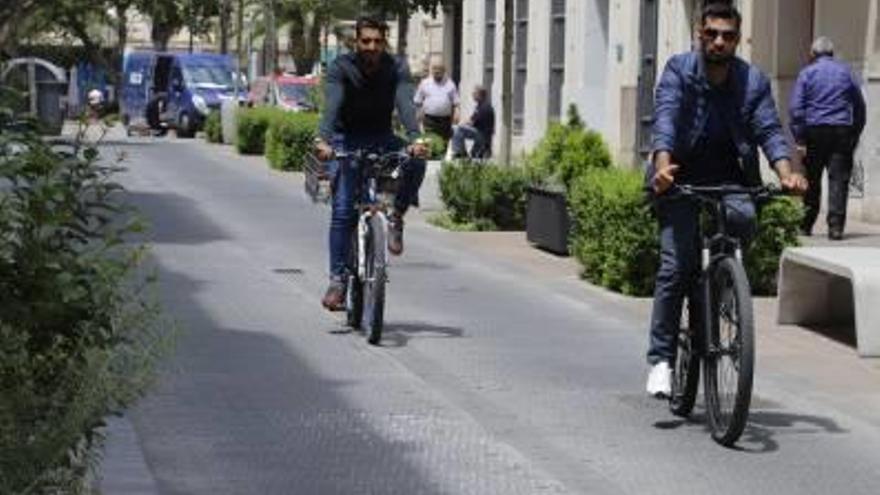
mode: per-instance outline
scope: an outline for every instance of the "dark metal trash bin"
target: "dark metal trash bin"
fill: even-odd
[[[530,186],[527,190],[528,196],[526,218],[526,233],[528,241],[536,246],[560,255],[568,255],[568,241],[571,222],[565,192],[548,190]]]

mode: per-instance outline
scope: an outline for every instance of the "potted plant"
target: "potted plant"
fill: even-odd
[[[601,136],[596,132],[585,128],[575,106],[571,105],[568,110],[567,124],[552,124],[537,148],[528,156],[527,163],[531,185],[527,190],[526,231],[527,240],[537,247],[562,255],[568,255],[569,233],[572,227],[572,217],[569,210],[568,196],[576,180],[591,169],[610,167],[611,157]]]

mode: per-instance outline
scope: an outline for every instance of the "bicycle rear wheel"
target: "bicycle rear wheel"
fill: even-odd
[[[380,342],[383,325],[385,297],[386,267],[386,242],[382,216],[374,215],[368,221],[368,231],[365,237],[366,246],[365,269],[365,278],[363,282],[364,306],[362,325],[370,344],[376,345]]]
[[[683,303],[680,327],[677,337],[677,351],[672,373],[672,387],[669,405],[670,410],[675,416],[686,417],[691,413],[695,403],[699,381],[699,353],[697,336],[700,328],[700,312],[696,306],[698,303],[689,295]]]
[[[755,353],[753,311],[751,293],[747,277],[742,264],[730,255],[721,260],[712,272],[713,323],[710,335],[711,343],[707,355],[704,359],[704,379],[707,411],[713,439],[720,444],[730,447],[739,439],[747,422],[752,391]]]
[[[352,229],[352,240],[349,260],[348,271],[346,278],[346,313],[347,325],[355,330],[360,329],[363,312],[363,284],[358,275],[358,239],[357,228]]]

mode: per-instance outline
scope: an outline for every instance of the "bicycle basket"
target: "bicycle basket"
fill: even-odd
[[[304,188],[306,193],[314,203],[328,203],[331,197],[329,176],[327,174],[325,164],[316,158],[312,153],[306,155],[304,166]]]

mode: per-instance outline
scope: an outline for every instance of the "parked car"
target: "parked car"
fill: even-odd
[[[178,137],[192,137],[201,126],[209,112],[220,107],[222,101],[233,98],[235,74],[232,57],[225,55],[198,53],[133,52],[125,57],[123,71],[124,82],[121,101],[121,118],[127,129],[142,127],[157,129],[176,128]],[[246,87],[240,84],[238,99],[240,104],[245,101]]]
[[[317,110],[314,105],[310,93],[316,90],[319,81],[316,77],[283,75],[271,77],[261,77],[254,80],[248,97],[249,105],[260,105],[277,106],[290,111],[312,111]]]

